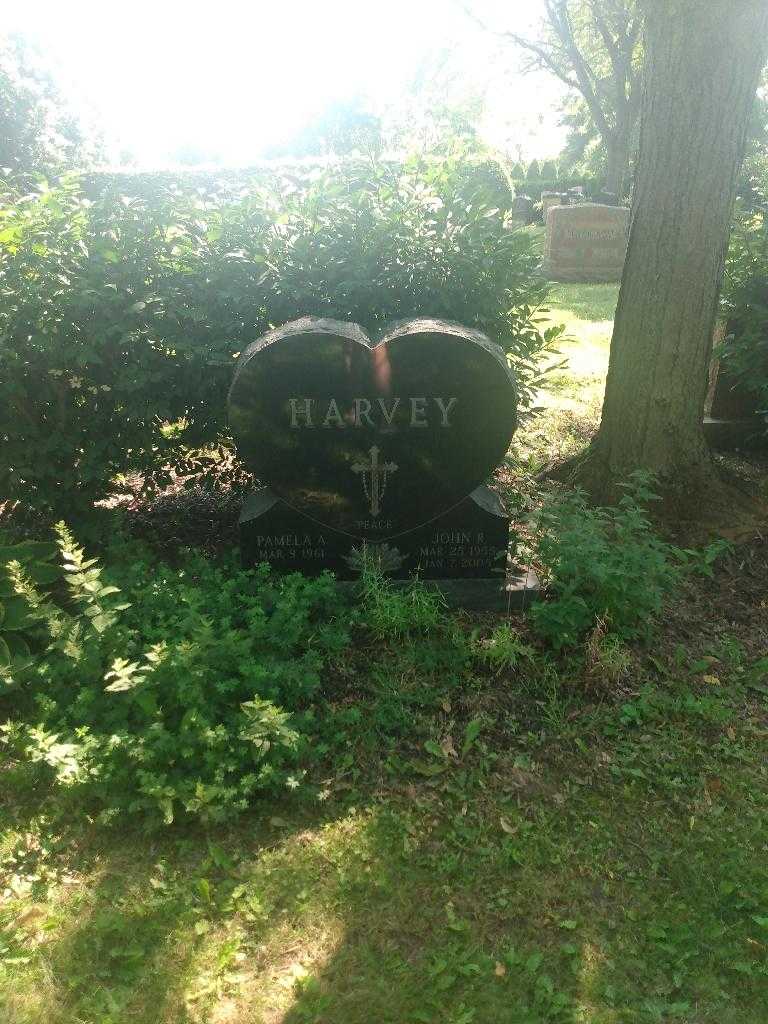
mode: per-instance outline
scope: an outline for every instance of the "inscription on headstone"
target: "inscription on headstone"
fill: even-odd
[[[553,206],[547,215],[544,263],[544,272],[551,280],[582,282],[614,281],[621,278],[626,253],[630,211],[626,208],[587,203],[571,206]]]
[[[429,579],[476,579],[497,576],[500,582],[506,562],[510,521],[494,491],[483,485],[451,510],[425,525],[399,535],[388,542],[387,548],[393,555],[387,570],[395,578],[405,578],[416,573]],[[364,546],[336,530],[325,527],[288,506],[268,488],[262,488],[247,501],[240,519],[241,541],[244,561],[252,566],[265,561],[284,571],[301,571],[310,575],[329,568],[341,579],[351,579],[359,574],[359,558]]]

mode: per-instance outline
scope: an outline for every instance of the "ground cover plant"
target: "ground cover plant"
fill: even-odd
[[[531,609],[532,620],[536,629],[556,647],[573,645],[600,620],[613,633],[624,638],[650,634],[662,608],[664,598],[679,580],[688,553],[662,540],[655,532],[649,516],[649,505],[658,498],[652,490],[653,481],[641,472],[624,485],[625,493],[616,506],[604,508],[592,506],[583,491],[571,491],[544,505],[539,518],[538,550],[552,599]]]
[[[326,753],[279,799],[263,798],[235,824],[177,822],[148,834],[118,817],[108,827],[40,782],[42,766],[11,754],[6,761],[1,815],[3,879],[0,1006],[9,1021],[380,1021],[646,1022],[757,1022],[768,994],[765,884],[761,852],[768,810],[763,745],[768,722],[765,608],[758,607],[767,554],[758,544],[746,575],[738,553],[719,568],[744,601],[737,624],[728,625],[729,598],[715,617],[708,589],[690,578],[649,647],[629,646],[619,673],[615,651],[598,629],[568,656],[547,654],[522,617],[457,619],[427,600],[415,616],[414,602],[372,575],[379,610],[368,620],[361,605],[354,640],[315,693],[334,732],[321,737]],[[190,592],[199,569],[193,557],[183,567]],[[160,605],[177,622],[170,594]],[[211,596],[203,570],[198,593]],[[212,608],[219,625],[227,612]]]
[[[299,786],[303,748],[311,733],[312,701],[330,656],[347,646],[347,632],[333,614],[339,600],[331,577],[310,582],[297,575],[283,579],[273,577],[266,566],[257,572],[242,572],[230,562],[219,568],[200,555],[189,559],[182,569],[158,565],[136,546],[112,575],[122,586],[105,583],[96,559],[88,559],[62,524],[57,528],[68,609],[52,605],[26,577],[18,585],[48,629],[40,654],[15,666],[12,681],[23,702],[31,702],[27,725],[10,726],[5,737],[12,747],[45,766],[76,803],[91,805],[102,821],[140,814],[147,825],[186,816],[217,822],[242,812],[257,795]]]

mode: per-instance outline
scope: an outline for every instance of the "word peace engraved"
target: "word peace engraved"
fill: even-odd
[[[381,511],[381,504],[385,493],[388,475],[397,471],[398,467],[394,462],[379,462],[380,449],[375,445],[369,450],[369,462],[357,462],[350,467],[354,473],[361,475],[366,498],[369,502],[369,510],[372,517],[377,518]]]

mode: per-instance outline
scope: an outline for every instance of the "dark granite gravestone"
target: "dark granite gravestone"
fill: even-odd
[[[617,193],[605,191],[598,191],[592,198],[592,202],[600,205],[619,206],[619,197]]]
[[[512,220],[527,225],[533,223],[535,219],[535,205],[533,199],[523,194],[514,197],[510,209],[510,215]]]
[[[482,484],[506,452],[516,424],[515,383],[502,350],[479,332],[445,321],[419,319],[392,325],[375,341],[355,324],[306,317],[273,330],[249,346],[241,355],[229,396],[229,419],[242,459],[265,486],[248,500],[240,520],[242,554],[246,565],[268,560],[274,567],[311,573],[331,568],[341,579],[357,576],[363,556],[373,550],[396,579],[418,574],[433,580],[487,580],[497,597],[504,593],[509,522],[496,495]]]
[[[742,380],[729,371],[728,362],[715,355],[710,362],[709,379],[704,411],[704,429],[705,437],[712,448],[723,451],[742,449],[768,451],[768,416],[765,411],[764,405],[753,391],[746,387]],[[716,323],[713,340],[716,351],[730,333],[738,335],[740,328],[739,320],[733,319],[726,323],[720,320]]]

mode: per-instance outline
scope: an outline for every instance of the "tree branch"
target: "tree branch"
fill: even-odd
[[[542,65],[554,74],[568,87],[577,91],[581,91],[579,82],[558,65],[553,55],[547,52],[545,43],[529,40],[513,32],[506,30],[495,29],[490,26],[474,12],[468,4],[460,3],[460,7],[467,17],[483,30],[498,37],[512,40],[517,46],[534,54]]]
[[[612,130],[598,99],[593,85],[591,69],[575,41],[568,14],[567,0],[545,0],[544,4],[551,27],[561,41],[570,60],[581,92],[599,131],[606,138],[611,134]]]

